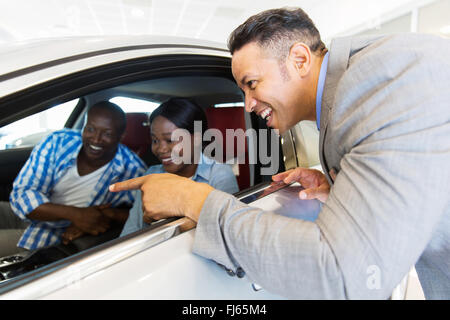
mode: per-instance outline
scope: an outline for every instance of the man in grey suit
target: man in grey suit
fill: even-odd
[[[274,9],[253,16],[233,32],[229,40],[233,75],[245,94],[246,110],[264,117],[269,126],[283,133],[301,120],[316,120],[320,129],[320,153],[323,172],[299,168],[274,176],[273,180],[298,181],[308,188],[300,193],[300,198],[317,198],[324,202],[317,220],[312,222],[281,216],[245,205],[232,196],[198,183],[171,175],[146,176],[111,186],[111,192],[140,187],[144,194],[144,215],[157,219],[169,216],[187,216],[197,223],[194,252],[217,262],[236,272],[244,270],[249,279],[270,291],[290,298],[373,299],[386,299],[412,266],[416,268],[427,299],[450,299],[450,291],[450,48],[449,41],[433,36],[406,34],[368,39],[356,38],[337,39],[326,49],[314,24],[301,9]]]

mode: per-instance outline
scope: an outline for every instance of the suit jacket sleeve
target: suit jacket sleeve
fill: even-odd
[[[345,297],[342,275],[327,241],[322,235],[320,229],[315,223],[286,217],[249,206],[239,201],[233,196],[215,189],[208,197],[202,209],[196,230],[193,252],[211,259],[235,271],[239,266],[245,271],[248,279],[268,290],[286,297],[302,299],[327,298],[337,299]],[[299,291],[299,286],[306,289]]]

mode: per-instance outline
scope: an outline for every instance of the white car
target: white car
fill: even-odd
[[[261,118],[244,112],[243,95],[231,76],[231,59],[227,48],[220,44],[179,38],[127,36],[123,37],[96,37],[56,39],[16,44],[0,48],[0,132],[5,139],[14,143],[5,143],[5,149],[0,151],[0,200],[7,202],[12,182],[32,150],[28,137],[43,136],[59,127],[81,128],[87,108],[99,100],[122,101],[121,107],[138,102],[142,109],[128,112],[128,128],[136,129],[138,133],[128,132],[123,142],[131,148],[150,165],[157,161],[150,151],[148,128],[145,119],[155,106],[170,97],[190,97],[207,110],[209,126],[223,131],[228,128],[255,129],[256,136],[247,136],[245,149],[227,155],[237,159],[243,151],[246,159],[260,148],[259,129],[268,129]],[[282,299],[246,279],[245,274],[237,274],[191,252],[196,229],[180,232],[183,219],[168,219],[154,223],[151,227],[120,238],[115,235],[90,248],[74,248],[61,245],[37,251],[30,255],[18,254],[0,258],[0,299]],[[280,162],[235,164],[233,168],[241,191],[236,196],[248,202],[286,215],[294,205],[301,218],[314,220],[320,209],[319,202],[299,200],[297,196],[299,186],[270,186],[271,176],[261,174],[261,168],[275,165],[274,172],[280,172],[298,165],[317,165],[317,157],[304,151],[308,144],[317,145],[317,133],[308,134],[311,129],[296,127],[282,137],[272,136],[265,143],[270,144],[272,138],[281,141],[279,150],[272,150],[271,159],[279,158]],[[12,132],[14,125],[19,132]],[[33,127],[42,122],[42,127]]]

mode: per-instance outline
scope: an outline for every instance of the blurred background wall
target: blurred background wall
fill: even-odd
[[[170,35],[225,42],[230,32],[251,15],[266,9],[287,6],[301,6],[315,22],[326,44],[332,37],[354,34],[364,34],[402,32],[421,32],[438,34],[446,37],[450,37],[450,0],[300,0],[292,1],[260,0],[256,1],[244,0],[0,0],[0,44],[5,43],[40,38],[87,35],[114,35],[143,34]]]

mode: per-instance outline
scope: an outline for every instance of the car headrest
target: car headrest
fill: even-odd
[[[139,156],[141,157],[147,152],[150,147],[151,143],[150,133],[148,119],[148,115],[145,113],[126,113],[126,121],[127,123],[125,133],[121,143],[127,146]]]

